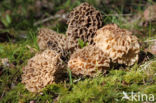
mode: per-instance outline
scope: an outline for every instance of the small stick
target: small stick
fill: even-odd
[[[106,14],[103,16],[132,16],[134,14]]]
[[[67,14],[63,14],[61,15],[57,15],[48,17],[42,20],[38,21],[34,23],[34,26],[36,26],[40,24],[42,24],[53,19],[61,18],[66,20],[67,18]]]
[[[151,39],[153,40],[147,40],[143,42],[156,42],[156,39]]]

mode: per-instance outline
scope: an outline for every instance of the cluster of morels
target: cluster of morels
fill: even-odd
[[[82,76],[88,76],[92,77],[96,76],[98,72],[104,73],[110,69],[110,63],[118,64],[122,64],[128,66],[135,64],[138,60],[138,55],[140,48],[137,37],[135,36],[128,30],[119,28],[116,24],[110,24],[103,26],[102,17],[101,13],[93,7],[87,3],[83,3],[77,7],[71,12],[69,16],[68,27],[66,35],[57,33],[49,29],[44,28],[40,29],[38,37],[38,43],[40,48],[42,52],[37,54],[29,60],[27,65],[23,68],[22,83],[24,83],[29,91],[34,92],[38,92],[47,85],[56,82],[66,71],[69,67],[73,75]],[[89,44],[83,48],[80,48],[79,43],[79,39],[83,40]]]

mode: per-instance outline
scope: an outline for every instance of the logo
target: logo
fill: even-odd
[[[144,94],[139,92],[135,93],[133,91],[129,93],[128,93],[124,91],[123,90],[123,94],[122,92],[123,96],[121,100],[135,101],[148,102],[154,102],[155,100],[155,98],[153,94]]]

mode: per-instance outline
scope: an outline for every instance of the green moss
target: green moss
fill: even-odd
[[[27,95],[23,98],[21,98],[21,101],[26,102],[33,100],[34,101],[38,103],[43,103],[47,102],[50,103],[54,101],[56,99],[57,99],[58,96],[65,93],[65,92],[68,90],[64,88],[63,85],[59,84],[52,84],[54,85],[49,85],[45,88],[41,91],[43,92],[38,93],[34,94],[36,93],[32,93],[31,92],[32,96],[31,98],[30,95]]]
[[[143,88],[143,93],[149,94],[153,94],[156,98],[156,84],[152,84],[154,85],[150,85]]]
[[[124,79],[128,84],[133,83],[138,83],[136,84],[141,83],[143,82],[144,75],[141,75],[143,74],[137,71],[133,71],[128,73],[124,76]]]
[[[18,84],[18,85],[11,90],[12,91],[7,92],[0,102],[3,103],[16,103],[20,100],[19,99],[23,97],[23,93],[24,94],[29,92],[23,88],[25,87],[21,84]]]

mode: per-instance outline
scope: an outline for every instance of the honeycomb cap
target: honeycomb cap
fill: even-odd
[[[110,59],[109,59],[107,54],[105,54],[102,50],[97,47],[90,45],[83,48],[84,49],[79,49],[77,50],[72,54],[70,59],[68,63],[68,66],[71,70],[73,74],[77,75],[90,76],[92,77],[96,75],[98,71],[103,72],[105,72],[109,67]]]
[[[29,59],[27,64],[23,69],[22,79],[22,83],[24,83],[26,88],[31,92],[39,92],[43,88],[49,84],[51,84],[57,81],[64,72],[64,66],[62,60],[60,58],[60,54],[52,50],[46,50],[41,53],[36,54],[35,56],[30,59]]]
[[[50,40],[51,40],[53,36],[58,35],[56,34],[59,34],[54,31],[50,29],[46,28],[40,28],[38,32],[38,36],[37,39],[40,50],[44,50],[48,48],[48,45],[47,45]]]
[[[46,28],[41,28],[38,33],[38,44],[41,50],[44,50],[48,48],[49,49],[54,50],[61,54],[61,58],[66,62],[68,61],[70,56],[75,50],[79,48],[78,41],[77,41],[71,36],[67,36],[63,34],[60,34],[50,29]]]
[[[116,24],[108,24],[102,28],[98,30],[97,29],[97,34],[94,38],[95,45],[101,49],[105,52],[109,54],[109,56],[112,60],[115,63],[124,64],[128,66],[130,66],[134,64],[134,63],[138,61],[138,54],[140,51],[140,45],[139,45],[137,37],[133,35],[132,34],[131,32],[125,29],[123,29],[119,28]]]
[[[71,11],[70,15],[69,16],[68,23],[67,21],[68,25],[68,28],[66,34],[69,36],[73,36],[75,40],[76,39],[80,39],[84,41],[85,42],[89,42],[91,44],[93,40],[92,39],[94,36],[96,32],[96,30],[100,28],[101,26],[102,28],[102,16],[100,12],[93,7],[87,3],[83,3]]]
[[[68,55],[69,57],[69,53],[68,48],[73,48],[71,47],[75,46],[73,41],[72,43],[74,44],[70,44],[72,40],[66,37],[64,34],[60,34],[50,29],[46,28],[41,28],[39,31],[38,40],[38,44],[41,50],[45,50],[47,48],[54,50],[61,54],[62,59],[63,58],[67,58]],[[70,42],[68,41],[70,40]]]

